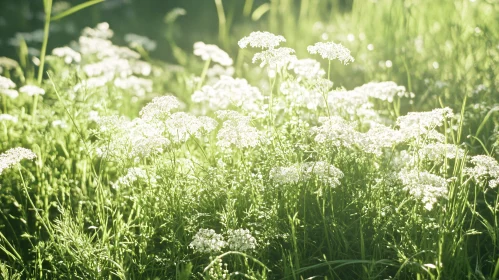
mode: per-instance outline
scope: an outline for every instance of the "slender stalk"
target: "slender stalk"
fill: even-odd
[[[210,65],[211,59],[209,58],[210,59],[206,60],[200,79],[200,80],[196,88],[196,90],[202,89],[201,88],[204,82],[208,70]]]
[[[43,4],[44,4],[45,17],[44,30],[44,37],[40,54],[40,64],[38,74],[37,83],[40,85],[42,81],[43,75],[44,65],[45,61],[45,57],[47,46],[49,34],[49,29],[51,20],[52,0],[44,0]]]
[[[215,2],[218,16],[219,24],[219,40],[226,49],[227,47],[227,21],[226,19],[223,5],[222,0],[214,0]]]

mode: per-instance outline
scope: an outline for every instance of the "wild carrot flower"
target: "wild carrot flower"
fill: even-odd
[[[202,60],[207,61],[207,60],[211,60],[214,62],[224,66],[229,66],[233,64],[233,61],[227,53],[219,48],[218,46],[210,44],[206,44],[202,42],[196,42],[194,45],[194,55],[199,56],[200,56]]]
[[[225,120],[222,127],[217,134],[217,146],[225,149],[229,149],[233,146],[241,149],[251,147],[255,147],[262,141],[262,133],[254,127],[250,126],[250,117],[244,116],[234,111],[218,111],[216,112],[218,119]]]
[[[216,121],[208,117],[198,118],[194,116],[188,114],[184,112],[178,112],[172,114],[165,122],[166,129],[170,133],[172,141],[178,143],[185,142],[192,136],[199,138],[203,132],[211,132],[217,125]]]
[[[350,54],[350,50],[345,47],[341,44],[337,44],[333,42],[319,42],[314,45],[306,47],[310,54],[320,54],[323,59],[334,60],[336,59],[346,65],[350,62],[354,62],[354,58]]]
[[[167,95],[168,96],[155,97],[152,101],[142,108],[139,114],[141,118],[147,121],[159,120],[163,120],[171,114],[171,111],[181,106],[180,102],[177,98],[173,96]]]
[[[83,29],[82,34],[82,36],[90,37],[95,38],[108,39],[112,37],[114,33],[110,28],[108,23],[107,22],[103,22],[98,24],[96,24],[98,25],[94,28],[87,27]]]
[[[438,199],[442,197],[444,198],[447,197],[448,190],[447,187],[447,180],[439,176],[430,173],[426,171],[408,170],[403,170],[399,173],[399,177],[402,182],[404,186],[404,190],[408,191],[414,198],[421,200],[427,210],[432,210],[435,203],[437,203]]]
[[[30,160],[32,160],[36,158],[36,154],[30,150],[25,148],[19,147],[15,148],[12,148],[1,154],[0,155],[0,174],[2,174],[3,170],[7,169],[19,163],[23,160],[25,159]]]
[[[55,56],[63,58],[66,64],[71,64],[72,62],[79,63],[80,63],[81,59],[81,54],[66,46],[67,47],[62,47],[53,49],[52,54]]]
[[[406,140],[417,139],[422,136],[440,142],[444,142],[444,136],[437,132],[436,128],[443,125],[445,121],[453,117],[454,115],[451,108],[441,108],[426,112],[409,112],[407,115],[398,117],[397,119],[397,123]]]
[[[238,229],[236,230],[228,230],[228,234],[227,243],[228,244],[230,249],[236,251],[244,252],[246,251],[250,251],[255,249],[257,244],[256,239],[253,237],[248,229]]]
[[[319,143],[328,143],[334,146],[339,147],[343,146],[349,148],[356,144],[358,140],[359,134],[349,123],[342,118],[337,116],[332,116],[330,117],[320,117],[318,122],[323,123],[318,127],[312,128],[312,132],[316,134],[314,140]]]
[[[250,35],[243,38],[238,42],[239,48],[245,48],[249,45],[250,47],[257,48],[264,48],[271,49],[279,46],[281,42],[285,42],[286,41],[284,37],[280,35],[275,35],[269,32],[256,31],[249,34]]]
[[[259,111],[264,98],[259,89],[250,85],[245,79],[235,78],[227,76],[222,76],[221,79],[211,86],[210,85],[204,86],[199,90],[195,92],[191,97],[192,101],[196,103],[206,103],[211,110],[227,109],[230,105],[239,107],[247,111]]]
[[[296,59],[296,55],[291,54],[295,52],[292,48],[283,47],[275,49],[274,48],[270,49],[257,53],[253,57],[252,62],[255,63],[261,60],[260,67],[264,68],[267,64],[271,69],[280,69]]]
[[[470,168],[470,167],[465,169],[465,173],[472,177],[477,183],[483,183],[488,182],[490,188],[496,188],[499,184],[499,163],[492,157],[484,155],[478,155],[471,158],[471,163],[475,166]]]
[[[296,75],[300,78],[309,79],[313,79],[319,77],[321,77],[325,75],[325,71],[321,68],[320,62],[317,61],[313,59],[301,59],[297,60],[294,60],[289,63],[288,68],[288,69],[293,70]]]
[[[224,240],[223,236],[217,233],[212,229],[200,229],[196,234],[193,239],[193,241],[189,245],[190,249],[191,247],[195,252],[202,253],[210,253],[208,254],[220,252],[228,244]]]
[[[135,76],[129,76],[125,78],[118,78],[114,80],[114,85],[119,88],[126,90],[128,90],[136,94],[135,95],[135,96],[142,97],[147,93],[148,93],[152,92],[153,88],[153,83],[151,80],[137,77]]]
[[[17,117],[7,114],[0,114],[0,122],[7,121],[14,122],[12,123],[17,123],[18,119]]]
[[[15,89],[16,85],[11,79],[4,77],[0,75],[0,94],[2,94],[14,99],[18,97],[18,93],[17,91],[13,89],[14,87]]]
[[[395,97],[402,97],[413,98],[415,94],[407,92],[405,86],[398,86],[396,83],[389,81],[385,82],[371,82],[363,85],[354,89],[354,91],[360,92],[370,97],[378,99],[392,103]]]
[[[290,166],[274,167],[270,170],[270,174],[269,175],[272,180],[276,183],[281,184],[289,184],[298,183],[300,180],[301,174],[301,170],[299,164],[295,164]]]
[[[340,185],[340,180],[344,175],[342,171],[333,165],[323,161],[319,161],[315,162],[307,162],[303,164],[302,168],[305,180],[315,177],[319,181],[333,188]]]
[[[18,90],[22,93],[24,93],[28,95],[28,96],[43,95],[45,94],[45,90],[37,86],[31,85],[25,85]]]

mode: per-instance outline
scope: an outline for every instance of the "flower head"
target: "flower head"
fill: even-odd
[[[292,61],[296,60],[296,56],[291,54],[295,52],[292,48],[282,47],[276,49],[272,48],[255,54],[253,57],[252,62],[255,63],[260,60],[261,62],[260,67],[263,67],[267,65],[271,68],[275,69],[279,69],[285,66]]]
[[[37,86],[31,85],[26,85],[22,87],[18,90],[22,93],[24,93],[30,96],[40,95],[44,95],[45,94],[45,90]]]
[[[448,192],[447,185],[447,180],[439,176],[430,173],[425,171],[409,170],[403,170],[399,173],[399,177],[402,182],[404,186],[404,190],[407,190],[414,198],[419,199],[424,203],[426,209],[431,210],[440,197],[446,197]]]
[[[36,158],[36,154],[30,150],[25,148],[19,147],[17,148],[13,148],[8,150],[0,155],[0,174],[2,174],[3,170],[10,168],[10,167],[19,163],[23,160],[25,159],[30,160],[32,160]]]
[[[465,169],[465,173],[472,177],[478,183],[483,183],[488,181],[489,187],[494,188],[499,186],[499,163],[492,157],[484,155],[478,155],[471,158],[471,162],[475,167]]]
[[[280,45],[280,42],[284,42],[287,40],[283,36],[279,35],[275,35],[269,32],[256,31],[251,33],[250,35],[243,38],[238,42],[239,48],[245,48],[249,45],[250,47],[257,48],[266,48],[271,49]]]
[[[180,107],[181,105],[180,101],[176,97],[172,96],[162,96],[160,97],[155,97],[152,101],[142,108],[139,114],[143,120],[150,121],[156,119],[162,119],[166,116],[170,115],[172,110]]]
[[[334,60],[336,59],[340,61],[346,65],[350,62],[354,62],[354,58],[350,54],[350,50],[345,47],[341,44],[337,44],[333,42],[319,42],[314,45],[306,47],[310,54],[319,54],[322,58],[330,60]]]
[[[233,61],[227,53],[219,48],[218,46],[210,44],[206,44],[202,42],[196,42],[194,45],[194,53],[196,56],[200,56],[203,60],[211,60],[224,66],[229,66],[233,64]]]
[[[81,60],[81,54],[66,46],[67,47],[62,47],[53,49],[52,54],[58,57],[59,57],[63,58],[66,64],[71,64],[72,62],[79,63]]]
[[[239,229],[235,230],[230,230],[228,231],[228,235],[227,242],[231,250],[243,252],[253,250],[255,249],[257,244],[256,240],[251,234],[249,230],[245,229]]]
[[[193,241],[189,245],[190,249],[191,248],[195,251],[201,253],[216,253],[221,251],[227,244],[224,240],[223,236],[217,233],[212,229],[200,229],[196,234],[193,239]]]

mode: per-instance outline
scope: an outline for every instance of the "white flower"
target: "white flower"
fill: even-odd
[[[0,77],[0,90],[4,89],[8,89],[15,88],[16,86],[16,85],[11,79],[1,76]]]
[[[350,124],[346,122],[343,118],[335,116],[329,117],[320,117],[318,121],[322,123],[322,125],[318,127],[312,128],[312,132],[316,134],[314,140],[319,143],[327,143],[337,147],[345,147],[349,148],[358,142],[359,134]]]
[[[378,113],[373,109],[374,105],[369,100],[368,96],[360,92],[356,91],[335,90],[327,93],[327,100],[329,105],[330,113],[338,115],[342,117],[351,121],[360,120],[375,120],[379,119]]]
[[[216,126],[216,121],[208,117],[200,118],[190,115],[184,112],[178,112],[172,114],[165,122],[166,128],[169,132],[174,142],[178,143],[182,142],[186,142],[191,136],[200,137],[201,135],[201,128],[208,132],[212,131]]]
[[[127,76],[132,74],[132,70],[129,61],[125,59],[114,57],[108,57],[98,62],[90,64],[84,65],[83,69],[86,75],[90,77],[103,75],[108,76]]]
[[[208,254],[220,252],[227,244],[224,240],[223,236],[217,233],[212,229],[200,229],[196,234],[193,239],[193,241],[189,245],[190,249],[191,248],[195,251],[201,253],[210,253]]]
[[[109,27],[109,25],[107,22],[103,22],[98,24],[95,28],[86,27],[82,32],[82,36],[92,37],[95,38],[108,39],[112,37],[114,33],[113,32]]]
[[[321,68],[321,66],[319,62],[313,59],[298,59],[300,60],[295,60],[290,62],[288,69],[292,69],[298,77],[304,78],[307,79],[312,79],[324,76],[325,75],[325,71]]]
[[[137,77],[135,76],[129,76],[125,78],[119,78],[115,79],[114,84],[116,87],[134,92],[136,96],[141,97],[142,97],[147,93],[153,92],[152,91],[153,87],[153,83],[151,80]]]
[[[249,230],[245,229],[238,229],[236,230],[228,230],[228,235],[227,242],[231,250],[243,252],[253,250],[255,249],[257,244],[256,240],[251,234]]]
[[[205,61],[208,60],[212,60],[212,61],[224,66],[231,66],[233,63],[233,61],[227,53],[219,48],[218,46],[210,44],[206,44],[202,42],[196,42],[194,45],[194,55],[199,56]]]
[[[413,98],[415,94],[407,92],[405,86],[398,86],[396,83],[389,81],[385,82],[371,82],[363,85],[354,89],[354,91],[361,92],[367,96],[385,101],[392,103],[395,97],[406,97]]]
[[[499,163],[492,157],[484,155],[478,155],[471,158],[471,163],[475,166],[471,168],[465,168],[464,172],[470,176],[478,183],[483,183],[489,181],[489,188],[496,188],[499,184]]]
[[[66,46],[67,47],[62,47],[53,49],[52,54],[58,57],[59,57],[63,58],[66,64],[71,64],[72,62],[79,63],[81,60],[81,54]]]
[[[192,101],[196,103],[207,103],[211,110],[226,109],[231,105],[236,106],[248,111],[260,111],[264,98],[259,89],[248,84],[248,83],[245,79],[235,78],[227,76],[222,76],[220,80],[216,82],[213,86],[203,86],[200,90],[195,92],[191,97]]]
[[[406,190],[415,198],[421,200],[427,210],[432,210],[433,206],[438,200],[438,198],[447,197],[448,192],[447,185],[447,180],[439,176],[430,173],[425,171],[409,170],[403,170],[399,173],[399,177],[402,182],[404,186],[404,190]]]
[[[22,93],[24,93],[30,96],[40,95],[44,95],[45,94],[45,90],[37,86],[31,85],[26,85],[22,87],[18,90]]]
[[[139,114],[141,118],[147,121],[150,121],[159,119],[163,119],[171,114],[171,111],[181,106],[180,101],[176,97],[172,96],[164,96],[160,97],[155,97],[152,101],[142,108]]]
[[[246,116],[241,115],[237,112],[233,111],[217,111],[216,114],[219,119],[226,119],[223,124],[217,135],[217,146],[218,146],[224,149],[229,149],[233,146],[240,148],[256,147],[261,141],[262,136],[261,132],[254,127],[250,126],[250,118]]]
[[[134,48],[141,47],[145,50],[149,52],[153,51],[156,49],[157,45],[155,41],[150,39],[147,37],[131,33],[127,33],[124,38],[131,48]]]
[[[17,117],[7,114],[0,114],[0,122],[7,121],[14,122],[12,123],[17,123],[18,119]]]
[[[296,165],[277,167],[273,167],[271,170],[269,175],[271,179],[275,182],[279,184],[290,184],[297,183],[300,181],[301,175],[301,170],[299,165],[295,164]]]
[[[262,68],[267,65],[272,69],[280,69],[285,66],[291,62],[295,61],[297,59],[295,55],[291,54],[295,52],[292,48],[282,47],[276,49],[272,48],[255,54],[253,57],[252,62],[255,63],[258,61],[261,61],[260,66]]]
[[[326,162],[322,161],[316,162],[307,162],[303,164],[302,168],[305,181],[312,177],[318,178],[317,180],[334,188],[335,187],[340,185],[340,180],[344,175],[342,171],[334,166]]]
[[[343,45],[332,42],[319,42],[312,46],[308,46],[307,49],[310,54],[319,54],[322,58],[330,60],[334,60],[336,59],[340,61],[346,65],[350,62],[354,62],[354,58],[350,54],[350,50],[343,46]]]
[[[429,160],[435,162],[443,161],[445,158],[452,159],[456,158],[460,159],[464,157],[464,151],[456,145],[452,144],[436,143],[428,143],[419,149],[418,151],[420,158],[428,159]]]
[[[250,47],[257,48],[267,48],[271,49],[275,47],[279,46],[280,42],[284,42],[286,41],[284,37],[280,35],[275,35],[269,32],[256,31],[251,33],[250,35],[243,38],[238,42],[239,48],[245,48],[249,45]]]
[[[149,178],[148,174],[147,174],[146,170],[143,169],[138,167],[134,167],[127,170],[127,174],[119,178],[112,186],[116,189],[120,187],[130,187],[134,184],[133,183],[140,180],[146,182],[153,184],[156,183],[156,179],[153,177]]]
[[[430,140],[437,140],[438,142],[442,142],[445,140],[443,135],[437,132],[436,128],[443,125],[444,121],[448,120],[454,116],[452,109],[447,107],[445,108],[440,108],[427,112],[410,112],[405,116],[401,116],[397,118],[397,124],[400,128],[399,130],[403,133],[406,140],[418,139],[423,136]]]
[[[12,148],[1,154],[0,155],[0,174],[2,174],[3,170],[10,168],[10,167],[19,163],[23,160],[25,159],[30,160],[32,160],[36,158],[36,154],[30,150],[25,148],[19,147],[15,148]]]

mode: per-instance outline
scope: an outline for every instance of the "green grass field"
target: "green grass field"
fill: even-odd
[[[35,0],[31,1],[6,1],[0,5],[0,279],[11,279],[413,279],[499,279],[499,67],[499,0],[367,0],[363,1],[309,0],[120,1],[116,0],[75,1]]]

